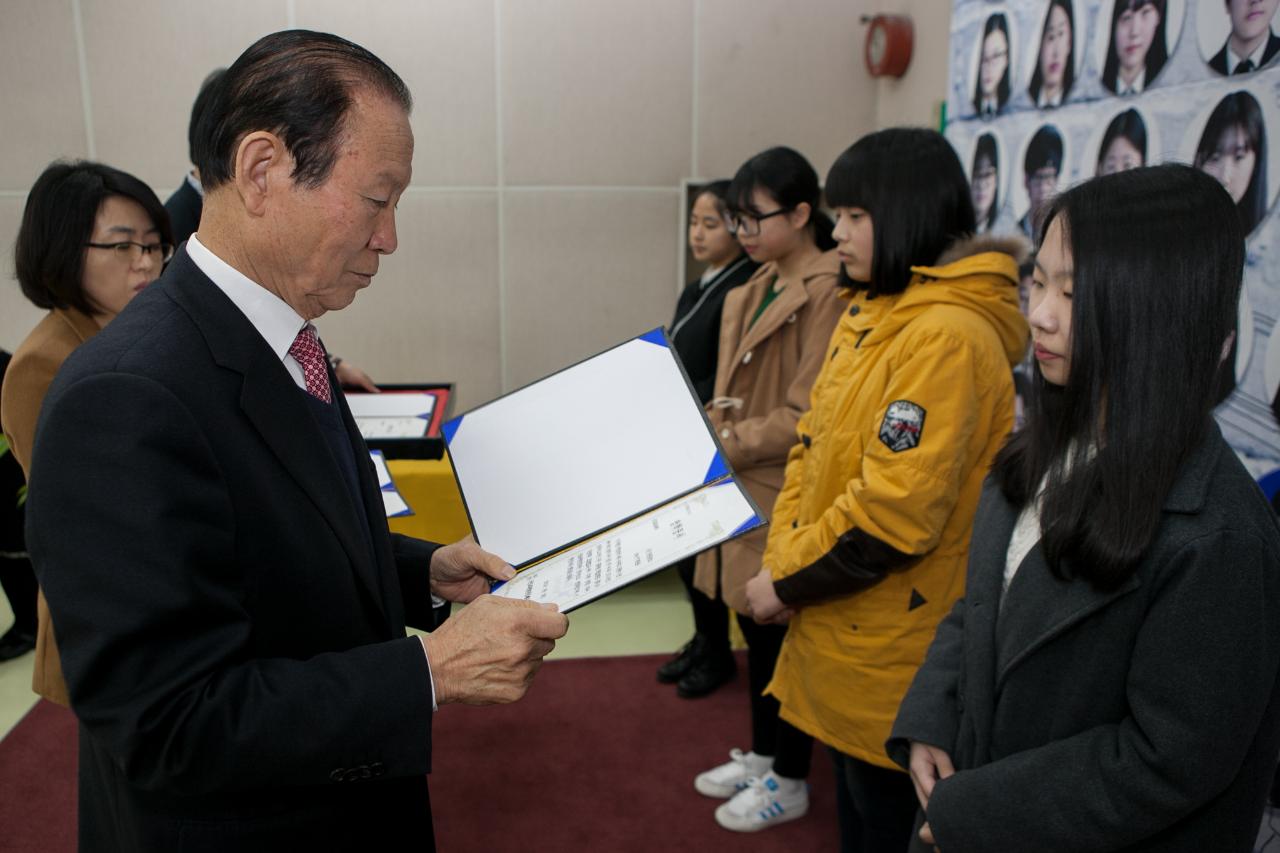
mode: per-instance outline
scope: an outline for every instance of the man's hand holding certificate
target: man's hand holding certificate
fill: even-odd
[[[517,577],[494,588],[495,595],[529,601],[555,603],[565,612],[615,591],[670,564],[765,524],[757,507],[733,476],[678,361],[661,330],[655,330],[502,397],[445,424],[446,444],[478,544],[516,566]]]

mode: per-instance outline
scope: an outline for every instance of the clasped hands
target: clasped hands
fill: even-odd
[[[553,605],[487,595],[492,580],[508,580],[516,575],[511,566],[495,555],[483,550],[469,537],[434,551],[430,567],[432,592],[445,599],[469,605],[422,639],[435,685],[437,705],[453,702],[478,705],[514,702],[523,696],[546,655],[554,649],[555,641],[566,634],[569,620]]]
[[[758,624],[786,624],[794,614],[794,610],[781,601],[777,595],[769,568],[762,568],[758,574],[746,584],[746,594],[750,615]]]
[[[937,747],[924,743],[913,741],[910,748],[909,769],[912,782],[922,811],[927,814],[927,805],[934,788],[938,782],[951,776],[956,772],[950,757],[947,752]],[[928,823],[926,821],[920,829],[919,836],[925,843],[937,845]]]

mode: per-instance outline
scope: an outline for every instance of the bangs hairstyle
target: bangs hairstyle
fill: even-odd
[[[147,213],[159,234],[161,242],[173,244],[173,236],[167,211],[152,190],[136,177],[104,164],[86,161],[67,162],[59,161],[48,166],[35,182],[27,197],[14,252],[16,278],[25,297],[37,307],[48,310],[72,308],[90,316],[99,312],[85,294],[83,285],[86,245],[91,240],[99,209],[107,198],[117,196],[137,202]]]
[[[1230,130],[1240,129],[1248,147],[1255,155],[1254,166],[1249,185],[1237,205],[1238,213],[1246,233],[1252,232],[1266,214],[1266,170],[1267,149],[1265,125],[1262,111],[1256,99],[1249,92],[1241,90],[1228,95],[1221,100],[1210,115],[1198,144],[1193,164],[1201,169],[1219,150],[1222,139]]]
[[[828,216],[820,209],[821,193],[817,173],[803,155],[788,147],[778,146],[757,154],[744,163],[735,174],[726,192],[725,201],[727,212],[731,215],[759,216],[773,212],[758,209],[753,200],[753,192],[758,189],[768,194],[783,208],[794,209],[803,203],[809,206],[810,213],[806,228],[819,249],[826,252],[837,245],[831,235],[833,224]]]
[[[1002,109],[1008,101],[1010,93],[1010,69],[1012,65],[1012,48],[1007,19],[1004,13],[997,12],[987,18],[979,45],[979,69],[978,78],[975,82],[973,105],[976,113],[982,113],[981,61],[986,39],[995,31],[1003,34],[1006,44],[1006,67],[997,85],[996,96],[998,110]]]
[[[1158,22],[1153,39],[1144,60],[1144,90],[1160,72],[1168,59],[1166,32],[1167,7],[1166,0],[1115,0],[1113,9],[1107,54],[1102,75],[1102,83],[1110,92],[1115,93],[1119,87],[1119,59],[1116,46],[1115,30],[1121,16],[1126,12],[1136,13],[1146,6],[1153,6],[1158,16]]]
[[[1042,546],[1049,566],[1058,578],[1080,577],[1103,589],[1113,589],[1130,577],[1160,525],[1162,506],[1186,459],[1206,436],[1223,345],[1235,325],[1244,261],[1244,234],[1230,197],[1212,177],[1186,165],[1164,164],[1094,178],[1062,193],[1050,204],[1040,238],[1053,222],[1059,222],[1072,259],[1073,283],[1069,374],[1065,386],[1048,385],[1038,369],[1032,379],[1025,427],[1012,437],[996,458],[992,474],[1009,500],[1020,508],[1032,500],[1043,478],[1047,483],[1041,507]]]
[[[1051,0],[1047,9],[1040,38],[1036,43],[1036,60],[1033,74],[1028,89],[1032,102],[1038,102],[1040,93],[1044,83],[1040,55],[1050,24],[1054,7],[1061,8],[1067,17],[1070,40],[1070,45],[1063,74],[1062,94],[1061,103],[1065,104],[1074,83],[1075,63],[1076,30],[1074,21],[1073,4],[1070,0]]]
[[[975,232],[975,217],[968,181],[958,157],[949,143],[938,132],[921,128],[889,128],[865,136],[838,157],[827,175],[826,196],[829,206],[841,208],[860,208],[870,213],[873,230],[873,251],[870,282],[852,282],[841,267],[840,283],[857,288],[865,288],[870,296],[901,293],[911,281],[910,266],[931,265],[950,244]]]
[[[728,217],[728,209],[726,201],[730,184],[730,180],[722,179],[710,182],[698,188],[692,199],[694,203],[705,194],[711,196],[721,217]]]
[[[1148,139],[1145,123],[1136,109],[1131,108],[1114,117],[1105,130],[1098,152],[1096,171],[1100,172],[1110,146],[1118,139],[1125,138],[1139,153],[1144,166],[1147,161],[1147,147]]]
[[[268,131],[280,136],[295,163],[292,180],[310,189],[322,185],[330,175],[345,134],[345,120],[360,90],[372,91],[397,103],[408,113],[413,103],[404,81],[380,59],[364,48],[337,36],[303,30],[290,30],[267,35],[248,48],[227,70],[192,135],[195,145],[193,160],[206,190],[215,188],[233,179],[235,151],[243,138],[254,131]]]

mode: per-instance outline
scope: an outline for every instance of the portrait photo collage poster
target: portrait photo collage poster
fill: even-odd
[[[955,0],[951,30],[946,134],[969,174],[981,231],[1032,233],[1032,204],[1098,173],[1171,161],[1192,164],[1216,176],[1232,194],[1249,234],[1234,361],[1236,387],[1214,412],[1226,438],[1270,498],[1280,487],[1280,328],[1280,216],[1275,207],[1280,174],[1280,21],[1271,22],[1280,0],[1158,0],[1152,3],[1129,0]],[[1231,46],[1252,52],[1239,57]]]

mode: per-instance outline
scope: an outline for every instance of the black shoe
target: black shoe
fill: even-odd
[[[7,661],[21,656],[34,649],[35,645],[35,635],[14,627],[0,637],[0,661]]]
[[[660,683],[669,684],[678,682],[691,668],[697,659],[701,657],[706,645],[705,638],[698,633],[680,649],[673,658],[660,666],[657,671],[657,679]]]
[[[683,698],[697,698],[708,695],[733,678],[736,673],[736,662],[731,654],[702,656],[677,683],[677,694]]]

